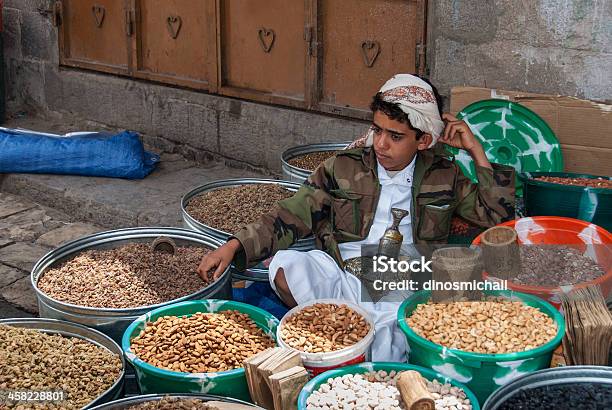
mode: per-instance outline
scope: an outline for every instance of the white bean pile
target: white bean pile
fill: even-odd
[[[360,374],[351,374],[329,379],[307,398],[307,410],[346,410],[350,409],[369,410],[406,410],[396,385],[399,373],[395,371],[386,372],[382,370]],[[435,380],[433,382],[427,381],[427,388],[434,397],[436,410],[471,410],[472,406],[464,391],[449,384],[442,384]]]

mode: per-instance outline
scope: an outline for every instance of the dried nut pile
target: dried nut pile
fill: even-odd
[[[142,360],[156,367],[174,371],[193,373],[218,372],[241,367],[244,360],[266,349],[274,346],[274,341],[268,336],[247,315],[238,311],[229,310],[217,313],[197,313],[190,316],[165,316],[147,324],[142,332],[131,341],[131,349]]]
[[[601,188],[612,189],[612,180],[601,178],[565,178],[557,177],[543,176],[535,178],[535,180],[540,181],[558,184],[566,185],[581,186],[597,188]]]
[[[122,364],[120,357],[103,348],[81,339],[47,334],[36,330],[0,325],[0,391],[63,391],[65,401],[45,403],[45,408],[80,409],[95,399],[113,385],[120,375]]]
[[[289,164],[298,168],[310,171],[314,171],[320,164],[329,158],[333,157],[338,151],[322,151],[320,152],[315,152],[302,155],[293,158],[288,161]]]
[[[449,348],[478,353],[493,354],[508,353],[524,351],[538,347],[548,342],[556,336],[558,328],[552,318],[543,313],[539,309],[526,305],[518,301],[497,300],[491,301],[436,303],[419,304],[411,316],[407,317],[407,324],[419,335],[435,343]]]
[[[196,399],[189,399],[165,396],[160,400],[154,401],[150,401],[128,407],[126,410],[198,410],[211,410],[215,408],[210,406],[206,402]]]
[[[364,317],[344,304],[322,303],[316,303],[297,312],[288,317],[281,325],[281,337],[286,344],[298,350],[311,353],[333,352],[354,345],[366,336],[371,327]]]
[[[396,371],[387,372],[383,370],[361,374],[351,374],[329,379],[307,398],[307,410],[355,409],[366,410],[394,410],[405,409],[400,393],[396,386],[399,375]],[[464,391],[449,384],[441,384],[437,381],[432,382],[427,381],[427,388],[435,399],[435,410],[471,410],[472,406]]]
[[[555,245],[551,246],[524,245],[520,247],[521,265],[521,273],[511,281],[518,283],[528,285],[551,286],[569,285],[587,282],[591,281],[605,274],[604,270],[595,261],[578,250],[572,247]]]
[[[103,308],[132,308],[162,303],[191,294],[207,286],[210,282],[203,281],[197,273],[197,268],[202,257],[211,250],[195,247],[179,247],[174,255],[162,252],[153,252],[147,244],[132,243],[114,249],[106,250],[88,250],[52,269],[46,271],[38,281],[38,287],[48,296],[61,301],[83,306]]]
[[[204,193],[191,199],[186,207],[187,213],[203,224],[228,233],[236,233],[243,227],[258,220],[262,216],[274,209],[278,202],[293,196],[292,192],[276,184],[248,184],[235,187],[218,189]]]

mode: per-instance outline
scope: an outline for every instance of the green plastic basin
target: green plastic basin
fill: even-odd
[[[423,367],[404,363],[380,362],[367,362],[359,364],[345,367],[328,371],[321,374],[311,380],[303,387],[298,398],[298,410],[303,410],[307,409],[306,403],[309,396],[330,378],[340,377],[349,374],[358,374],[383,370],[389,372],[393,370],[397,372],[412,370],[417,371],[424,377],[432,382],[435,379],[442,383],[449,383],[464,390],[472,405],[472,410],[481,410],[477,399],[473,392],[465,385],[451,378],[444,375]]]
[[[561,314],[550,304],[539,298],[527,294],[509,291],[485,291],[485,295],[501,296],[514,300],[519,300],[528,305],[537,308],[544,313],[553,318],[558,328],[556,336],[546,344],[533,349],[521,352],[500,354],[490,354],[472,353],[454,349],[450,349],[434,343],[416,334],[407,324],[406,317],[411,315],[419,304],[427,303],[430,298],[431,291],[418,291],[402,303],[398,311],[398,325],[406,337],[410,348],[407,354],[409,363],[429,368],[467,385],[474,393],[482,405],[493,391],[520,376],[531,372],[549,367],[553,352],[560,343],[565,331],[565,323]]]
[[[263,310],[248,304],[232,301],[211,299],[207,300],[182,302],[154,310],[138,318],[126,330],[122,339],[122,348],[126,358],[135,369],[138,384],[142,394],[161,393],[196,393],[213,394],[247,401],[251,400],[243,368],[213,373],[194,373],[176,372],[155,367],[139,359],[131,349],[131,340],[140,334],[147,323],[164,316],[188,316],[200,312],[219,312],[229,310],[236,310],[249,315],[252,320],[272,338],[276,340],[276,331],[279,321],[271,314]]]
[[[612,231],[612,189],[585,187],[558,184],[536,180],[537,177],[546,176],[565,178],[586,178],[590,179],[603,178],[609,181],[612,177],[607,177],[584,174],[553,172],[530,172],[519,174],[519,179],[523,182],[523,187],[526,216],[559,216],[580,219],[602,227],[608,231]]]

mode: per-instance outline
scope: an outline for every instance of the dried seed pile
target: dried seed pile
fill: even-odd
[[[0,325],[0,391],[63,391],[65,400],[57,403],[45,403],[40,408],[78,409],[88,404],[113,385],[119,376],[122,368],[122,363],[119,357],[106,349],[81,339],[47,334],[36,330]],[[21,403],[20,405],[33,403]]]
[[[551,183],[566,185],[579,186],[591,187],[596,188],[601,188],[612,189],[612,180],[601,178],[566,178],[545,176],[535,178],[535,180]]]
[[[302,155],[293,158],[287,161],[289,164],[298,168],[310,171],[314,171],[320,164],[329,158],[333,157],[338,151],[322,151],[320,152],[315,152]]]
[[[344,304],[316,303],[297,312],[288,317],[281,325],[281,337],[286,344],[298,350],[311,353],[333,352],[354,345],[366,336],[370,329],[370,325],[363,316]]]
[[[535,409],[570,409],[593,410],[608,409],[612,408],[612,389],[609,384],[583,383],[574,383],[572,384],[564,384],[545,386],[529,389],[521,389],[501,404],[498,410]]]
[[[589,257],[584,255],[577,249],[567,246],[545,246],[529,245],[520,247],[521,265],[521,272],[517,277],[512,279],[513,282],[527,285],[554,286],[567,285],[588,282],[593,280],[605,274],[601,266]]]
[[[131,341],[131,349],[142,360],[154,366],[168,370],[193,373],[216,372],[230,370],[241,367],[244,360],[266,349],[274,346],[274,341],[262,331],[248,315],[237,311],[230,310],[217,313],[197,313],[191,316],[165,316],[147,324],[142,332]]]
[[[179,247],[174,255],[162,252],[153,252],[147,244],[133,243],[109,250],[88,250],[65,262],[56,268],[46,271],[38,281],[39,288],[46,294],[55,299],[77,305],[104,308],[132,308],[162,303],[191,294],[207,286],[211,281],[203,281],[197,273],[197,268],[203,256],[211,250],[194,247]]]
[[[272,210],[279,201],[291,197],[294,193],[276,184],[247,184],[235,187],[216,189],[195,197],[187,204],[186,209],[191,216],[203,224],[228,233],[236,233],[243,227],[258,220],[262,216]]]
[[[392,410],[406,409],[396,385],[399,374],[395,370],[388,372],[382,370],[360,374],[350,374],[329,379],[308,397],[306,410],[353,409],[371,410],[369,409]],[[434,398],[436,410],[471,410],[472,406],[464,391],[449,384],[442,384],[435,380],[426,382],[427,388]]]
[[[213,410],[215,407],[210,406],[204,401],[196,399],[189,399],[165,396],[161,400],[151,401],[128,407],[127,410],[200,410]]]
[[[539,309],[526,305],[518,301],[500,300],[463,302],[419,304],[411,316],[407,317],[407,323],[417,334],[435,343],[449,348],[478,353],[495,354],[517,352],[533,349],[546,343],[553,339],[557,333],[557,327],[552,318],[543,313]]]

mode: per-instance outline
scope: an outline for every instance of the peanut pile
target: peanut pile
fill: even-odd
[[[131,349],[142,360],[156,367],[178,372],[198,373],[226,371],[241,367],[245,359],[275,345],[274,341],[268,336],[252,321],[248,315],[237,311],[228,310],[217,313],[196,313],[191,316],[165,316],[147,324],[142,332],[131,341]]]
[[[419,335],[435,343],[446,347],[475,353],[496,354],[518,352],[529,350],[545,344],[555,337],[558,329],[553,319],[536,308],[526,305],[521,302],[498,299],[496,300],[484,301],[419,304],[411,316],[407,317],[407,324]]]
[[[281,337],[286,344],[298,350],[311,353],[333,352],[354,345],[366,336],[371,327],[364,317],[344,304],[316,303],[297,312],[288,317],[281,326]]]
[[[365,410],[398,410],[406,408],[403,402],[399,391],[396,386],[399,373],[393,370],[389,372],[382,370],[361,374],[349,374],[329,379],[308,397],[306,410],[356,409]],[[434,398],[435,410],[471,410],[472,406],[464,391],[449,384],[442,384],[436,380],[432,381],[427,380],[425,385]]]
[[[339,151],[323,151],[321,152],[315,152],[302,155],[293,158],[286,162],[293,166],[309,171],[314,171],[321,163],[335,155]]]
[[[203,281],[197,273],[197,268],[202,257],[211,250],[195,247],[179,247],[174,255],[152,251],[147,243],[132,243],[114,249],[104,250],[88,250],[52,269],[47,270],[38,281],[38,287],[48,296],[61,301],[82,306],[102,308],[134,308],[162,303],[191,294],[207,286],[211,281]]]
[[[0,325],[0,391],[63,391],[65,401],[37,403],[36,408],[80,409],[95,399],[112,386],[119,376],[122,368],[122,363],[119,357],[106,349],[81,339],[48,334],[36,330]],[[17,406],[33,406],[34,402],[19,402]]]
[[[279,201],[291,197],[294,193],[276,184],[246,184],[240,186],[227,188],[215,189],[192,198],[186,206],[186,210],[193,218],[206,225],[224,232],[233,234],[237,232],[243,227],[258,220],[262,216],[273,209]]]

